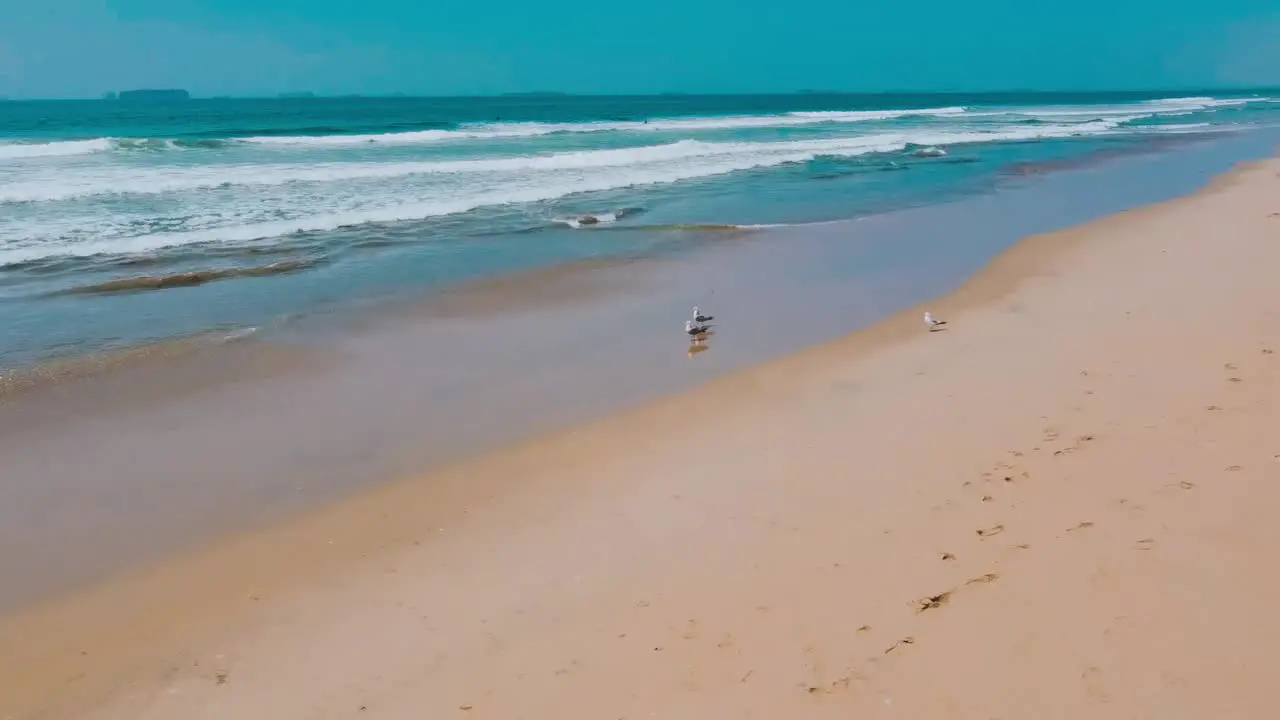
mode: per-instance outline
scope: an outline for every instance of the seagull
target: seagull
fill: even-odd
[[[704,324],[696,324],[692,321],[686,321],[685,326],[685,333],[692,338],[696,338],[708,332],[711,326]]]
[[[941,321],[934,318],[930,312],[926,311],[924,314],[924,321],[930,332],[936,331],[941,326],[946,325],[946,321]]]
[[[694,306],[692,314],[693,316],[693,322],[698,323],[705,323],[714,319],[714,316],[700,314],[698,306]]]

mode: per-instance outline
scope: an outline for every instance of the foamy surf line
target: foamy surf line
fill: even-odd
[[[639,232],[683,232],[706,231],[711,232],[760,230],[781,227],[790,227],[786,224],[736,224],[714,223],[683,223],[646,225],[642,224],[619,226],[615,224],[617,220],[612,218],[610,213],[599,215],[587,215],[576,218],[558,218],[553,222],[572,228],[597,232],[614,231]]]
[[[176,246],[222,243],[251,243],[296,233],[320,232],[380,223],[395,223],[464,213],[483,207],[539,203],[579,194],[672,183],[812,160],[820,156],[853,157],[876,153],[900,152],[912,145],[935,147],[1101,135],[1112,132],[1118,124],[1112,120],[1062,126],[1013,127],[1001,131],[952,133],[891,134],[821,140],[766,143],[704,143],[689,141],[642,149],[656,154],[639,163],[625,151],[607,150],[494,160],[450,161],[455,171],[460,163],[482,163],[490,171],[494,162],[518,164],[521,171],[487,178],[481,184],[445,184],[428,201],[394,198],[387,205],[325,211],[314,207],[312,212],[285,219],[257,220],[284,211],[269,207],[241,217],[241,224],[205,227],[196,229],[68,241],[37,226],[14,227],[20,235],[0,252],[0,266],[53,258],[141,254]],[[577,172],[563,174],[566,160]],[[531,172],[529,163],[550,173]],[[137,232],[126,224],[118,232]],[[376,177],[386,177],[379,168]],[[237,170],[242,179],[250,176]],[[219,187],[231,181],[219,180]]]
[[[373,143],[408,144],[454,140],[515,138],[578,133],[696,131],[783,127],[881,121],[912,117],[950,117],[962,115],[967,108],[957,106],[931,109],[813,112],[793,112],[777,115],[751,116],[721,116],[678,118],[658,118],[640,121],[604,121],[580,123],[494,123],[469,126],[455,130],[432,130],[397,133],[355,135],[260,137],[241,138],[243,142],[267,145],[313,145],[320,146],[368,144]]]
[[[328,146],[371,144],[413,144],[455,140],[516,138],[575,133],[705,131],[876,122],[912,118],[956,119],[1016,115],[1070,118],[1083,117],[1106,119],[1112,115],[1133,115],[1129,120],[1168,114],[1181,114],[1269,101],[1270,98],[1219,99],[1209,97],[1163,99],[1092,108],[1085,106],[1055,110],[1053,106],[1042,108],[1011,108],[998,110],[955,106],[933,108],[842,111],[794,111],[776,115],[716,116],[677,118],[657,118],[640,121],[603,121],[583,123],[502,123],[480,124],[455,130],[431,130],[400,133],[352,135],[262,137],[241,138],[245,142],[267,145]]]
[[[328,163],[227,165],[198,168],[128,168],[124,177],[95,171],[81,176],[54,167],[25,181],[0,186],[0,203],[48,202],[101,195],[150,195],[197,190],[279,186],[297,183],[321,184],[369,179],[386,179],[425,175],[467,175],[474,174],[511,175],[571,170],[590,171],[650,167],[671,163],[707,160],[707,173],[691,166],[680,179],[719,174],[718,159],[752,160],[741,168],[736,161],[728,171],[803,161],[820,155],[851,156],[879,152],[897,152],[914,145],[924,148],[966,144],[1046,139],[1105,133],[1124,125],[1125,117],[1081,123],[967,132],[922,131],[901,133],[890,132],[817,140],[759,142],[716,142],[685,140],[654,145],[463,160],[388,162],[332,162]]]
[[[103,152],[112,148],[113,138],[96,138],[84,140],[70,140],[40,143],[10,143],[0,144],[0,160],[66,156],[70,156]]]
[[[449,141],[529,138],[557,134],[619,132],[650,132],[718,130],[800,126],[881,121],[910,117],[950,117],[962,115],[967,108],[953,107],[895,110],[792,112],[777,115],[668,118],[634,121],[605,121],[578,123],[482,123],[450,130],[436,129],[403,132],[360,134],[230,137],[221,139],[189,140],[178,138],[102,138],[34,143],[0,144],[0,159],[14,159],[88,154],[116,150],[203,149],[230,143],[241,143],[264,146],[329,147],[376,144],[401,145],[426,144]]]
[[[1237,98],[1190,97],[1160,99],[1113,105],[1014,107],[1000,108],[955,106],[934,108],[833,111],[797,111],[768,115],[695,116],[641,120],[558,123],[515,122],[479,123],[452,129],[433,129],[403,132],[357,134],[229,137],[209,139],[162,138],[99,138],[37,142],[0,142],[0,160],[17,160],[82,155],[113,151],[207,150],[238,143],[285,148],[314,148],[371,145],[410,145],[473,140],[518,139],[560,134],[618,132],[689,132],[782,127],[795,127],[890,121],[909,118],[959,119],[1016,116],[1064,121],[1074,118],[1106,118],[1119,115],[1152,116],[1173,116],[1275,101],[1267,97]]]
[[[295,233],[326,231],[377,223],[391,223],[464,213],[482,207],[543,202],[578,194],[671,183],[805,161],[821,156],[851,157],[875,153],[902,151],[910,145],[936,146],[1033,140],[1105,133],[1116,127],[1114,122],[1100,122],[1085,126],[1014,128],[1001,132],[944,133],[911,135],[897,134],[823,140],[764,143],[699,143],[692,141],[648,148],[661,159],[637,163],[614,150],[508,159],[518,163],[543,163],[553,176],[523,171],[472,186],[448,186],[432,201],[399,202],[379,207],[313,213],[289,219],[254,221],[250,215],[243,224],[68,242],[43,234],[39,227],[15,228],[23,234],[0,253],[0,266],[56,257],[146,253],[174,246],[213,243],[252,242]],[[567,156],[582,169],[564,178],[560,162]],[[598,157],[612,158],[612,162],[600,162]],[[484,160],[463,162],[492,163]]]

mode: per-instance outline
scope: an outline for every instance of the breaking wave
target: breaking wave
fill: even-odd
[[[356,134],[263,134],[209,138],[101,138],[35,143],[0,144],[0,160],[90,154],[113,150],[128,151],[146,151],[220,148],[238,144],[307,147],[337,147],[367,145],[416,145],[461,140],[479,140],[513,138],[529,138],[547,135],[580,133],[701,131],[798,126],[881,121],[909,117],[948,117],[964,114],[964,107],[945,108],[832,112],[794,112],[775,115],[672,118],[647,120],[568,123],[492,123],[468,125],[453,129],[431,129],[395,132]],[[315,130],[336,130],[336,128],[315,128]]]
[[[126,152],[225,148],[239,144],[304,148],[333,148],[367,145],[413,145],[472,140],[533,138],[547,135],[614,132],[633,133],[694,132],[725,130],[778,128],[879,122],[910,118],[964,119],[1012,115],[1058,122],[1086,121],[1130,115],[1129,120],[1153,116],[1173,116],[1272,101],[1268,98],[1235,98],[1190,97],[1162,99],[1112,105],[1060,106],[998,109],[955,106],[934,108],[837,111],[800,111],[766,115],[706,116],[567,123],[503,122],[469,124],[453,128],[422,129],[345,135],[333,127],[306,128],[306,134],[280,134],[259,130],[218,137],[156,138],[101,138],[40,142],[13,142],[0,144],[0,161],[34,158],[83,155],[113,151]]]
[[[0,203],[34,203],[104,195],[150,195],[201,190],[290,185],[302,183],[323,185],[344,181],[400,178],[423,175],[471,175],[516,176],[563,171],[620,170],[686,162],[679,179],[806,160],[818,155],[853,155],[901,150],[908,147],[935,148],[945,145],[1040,139],[1105,133],[1124,123],[1122,118],[1075,124],[1023,126],[987,131],[886,133],[816,140],[767,142],[717,142],[682,140],[664,144],[478,159],[398,162],[226,165],[196,167],[128,168],[126,174],[94,173],[75,175],[55,170],[0,187]],[[626,187],[625,177],[620,176],[609,187]],[[705,166],[687,162],[705,159]]]
[[[233,139],[194,135],[184,139],[100,139],[0,144],[0,266],[93,256],[138,258],[165,248],[202,245],[214,248],[274,247],[303,241],[278,242],[284,236],[361,227],[393,224],[456,215],[483,208],[526,216],[519,221],[587,228],[616,224],[622,213],[590,211],[579,215],[535,206],[573,196],[671,184],[811,161],[820,157],[846,158],[885,153],[936,163],[968,160],[954,157],[953,146],[1116,135],[1147,136],[1208,131],[1204,123],[1166,124],[1138,121],[1152,117],[1173,117],[1256,102],[1250,99],[1178,98],[1087,106],[945,107],[905,110],[834,111],[569,123],[495,123],[445,129],[392,123],[399,132],[367,135],[318,135],[263,134]],[[470,144],[400,152],[258,150],[268,144],[434,143],[445,138],[529,137],[541,134],[607,132],[615,135],[558,142]],[[701,130],[825,126],[821,131],[693,134]],[[188,282],[208,277],[199,274],[159,282]],[[316,122],[300,132],[331,129]],[[611,195],[610,204],[638,201]]]
[[[217,203],[187,220],[165,220],[141,229],[127,217],[114,227],[101,222],[88,237],[78,236],[85,222],[73,220],[13,228],[22,235],[0,246],[0,266],[47,257],[142,253],[180,245],[252,242],[285,235],[429,218],[468,212],[477,208],[545,202],[579,194],[664,184],[808,161],[820,156],[846,157],[903,151],[912,146],[942,148],[946,146],[1105,134],[1117,127],[1115,120],[1083,124],[1016,126],[992,131],[895,133],[801,141],[718,143],[687,140],[663,145],[515,157],[421,163],[349,164],[218,169],[212,178],[204,167],[195,177],[145,175],[140,178],[91,177],[75,187],[49,185],[43,189],[67,198],[77,193],[160,192],[213,186],[226,192],[273,183],[282,189],[276,196],[257,191],[203,200]],[[38,188],[29,184],[4,187],[4,198],[31,200]],[[352,187],[354,179],[400,177],[398,183]],[[299,189],[288,184],[302,182],[313,183]],[[160,177],[166,185],[146,184]],[[188,213],[199,209],[181,205]]]
[[[0,144],[0,160],[68,156],[79,155],[100,152],[111,149],[113,140],[107,138],[60,141],[39,143],[14,143]]]
[[[704,131],[798,126],[879,121],[911,117],[948,117],[965,113],[963,106],[931,109],[831,112],[793,112],[775,115],[672,118],[635,121],[607,121],[576,123],[497,123],[468,126],[452,130],[430,130],[382,134],[264,137],[243,138],[244,142],[272,145],[300,145],[323,146],[373,144],[418,144],[453,140],[517,138],[571,133]]]

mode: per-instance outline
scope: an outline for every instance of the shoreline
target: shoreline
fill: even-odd
[[[298,327],[171,361],[128,363],[99,377],[61,382],[0,400],[0,446],[9,480],[0,490],[0,543],[22,551],[0,555],[0,573],[22,580],[0,589],[0,613],[71,592],[247,531],[260,530],[363,494],[373,488],[607,418],[859,330],[898,310],[956,287],[1020,237],[1104,214],[1110,209],[1189,191],[1237,157],[1254,157],[1270,135],[1256,134],[1195,146],[1177,154],[1144,156],[1020,184],[1003,192],[846,223],[811,226],[744,237],[664,258],[603,263],[469,286],[422,305],[337,320],[326,328]],[[686,355],[677,322],[696,303],[729,321],[702,353]]]
[[[372,314],[406,315],[414,312],[433,313],[432,305],[456,304],[455,298],[502,291],[504,285],[529,288],[542,276],[566,275],[580,270],[662,260],[674,253],[696,251],[709,245],[775,231],[800,232],[827,225],[847,227],[864,220],[892,216],[935,205],[948,205],[970,195],[971,189],[951,188],[954,193],[928,203],[909,198],[876,210],[844,217],[777,224],[743,225],[709,223],[654,225],[610,225],[584,232],[655,233],[665,237],[646,248],[599,256],[568,257],[548,264],[502,269],[493,274],[466,277],[416,293],[396,292],[385,296],[351,297],[339,306],[312,309],[246,325],[220,324],[185,330],[166,337],[69,341],[55,349],[14,351],[18,361],[0,365],[0,399],[15,389],[26,389],[49,379],[55,382],[95,372],[101,366],[117,366],[132,357],[181,356],[201,341],[229,342],[266,334],[297,334],[290,326],[299,321],[308,326],[322,325],[327,317],[340,316],[335,325],[366,324]],[[142,262],[138,273],[113,276],[107,280],[87,278],[85,283],[37,294],[30,299],[64,298],[80,295],[140,295],[186,289],[223,280],[237,280],[323,268],[333,261],[308,256],[268,262],[274,253],[261,248],[244,250],[245,264],[183,265],[166,273],[151,274]],[[981,194],[999,194],[1002,186],[1056,173],[1086,170],[1127,158],[1173,153],[1192,145],[1214,142],[1266,129],[1253,127],[1245,129],[1221,129],[1183,135],[1155,136],[1121,147],[1097,149],[1085,155],[1012,163],[984,179]],[[444,312],[471,313],[470,308],[454,307]]]
[[[1256,185],[1274,181],[1275,160],[1248,164],[1193,196],[1125,212],[1081,227],[1022,240],[958,290],[929,305],[953,329],[922,337],[914,307],[847,338],[707,382],[680,395],[415,478],[411,478],[328,507],[311,516],[221,542],[193,557],[184,557],[0,621],[0,646],[22,649],[12,657],[0,657],[0,671],[19,713],[42,705],[66,716],[98,707],[85,717],[208,717],[237,708],[265,712],[310,707],[322,717],[351,715],[350,703],[311,705],[321,698],[284,698],[266,691],[303,689],[291,669],[270,670],[282,657],[300,661],[303,675],[356,672],[359,679],[333,690],[344,701],[368,695],[370,716],[397,717],[420,693],[447,688],[448,702],[468,690],[474,694],[454,703],[497,716],[536,701],[538,708],[563,711],[666,707],[674,718],[727,709],[750,699],[752,708],[800,713],[818,694],[828,705],[809,709],[821,716],[851,707],[882,708],[881,699],[976,718],[981,701],[943,683],[959,694],[950,706],[937,704],[936,692],[910,698],[894,692],[924,682],[922,666],[901,659],[926,635],[879,636],[883,630],[910,630],[912,590],[938,566],[935,543],[941,532],[966,527],[968,551],[956,551],[959,565],[979,578],[1017,574],[1047,579],[1013,560],[1018,546],[993,548],[973,536],[972,524],[1035,535],[1036,524],[1017,526],[991,514],[954,475],[981,477],[981,462],[994,463],[988,474],[1048,473],[1060,452],[1086,463],[1084,446],[1097,440],[1104,460],[1090,468],[1103,475],[1132,463],[1134,452],[1108,436],[1141,435],[1142,419],[1154,420],[1167,434],[1180,432],[1164,423],[1163,405],[1221,392],[1223,362],[1264,383],[1249,386],[1266,392],[1267,354],[1201,363],[1211,383],[1202,377],[1159,400],[1151,393],[1174,378],[1147,365],[1131,348],[1110,366],[1067,369],[1082,359],[1132,345],[1120,308],[1141,316],[1143,339],[1163,342],[1165,348],[1227,348],[1214,334],[1237,330],[1205,324],[1219,315],[1175,315],[1179,320],[1160,320],[1177,299],[1189,259],[1203,253],[1192,238],[1173,236],[1204,205],[1258,208]],[[474,674],[484,653],[464,654],[457,667],[422,666],[386,633],[404,628],[387,601],[433,604],[440,618],[452,608],[459,629],[450,630],[433,623],[439,647],[496,636],[500,667],[565,665],[567,675],[650,667],[635,651],[608,651],[601,628],[652,635],[665,624],[701,636],[684,625],[694,608],[710,634],[732,633],[737,655],[758,659],[766,639],[792,636],[797,667],[809,667],[816,678],[797,690],[792,681],[741,690],[739,667],[709,649],[670,649],[703,670],[695,684],[728,705],[702,705],[695,692],[661,670],[643,683],[657,694],[627,692],[596,674],[600,687],[575,698],[552,676],[511,686],[481,687],[486,683]],[[1062,494],[1069,484],[1012,499],[1018,488],[998,484],[996,503],[1014,515],[1019,502],[1030,508],[1025,519],[1058,519],[1055,502],[1080,511],[1079,502],[1098,500],[1105,491],[1095,480],[1075,489],[1084,499]],[[937,426],[943,418],[983,420],[984,428],[956,426],[952,437],[926,435],[934,447],[928,458],[910,458],[915,439],[889,430],[912,423],[895,392],[940,403],[918,424]],[[791,567],[797,557],[831,557],[839,566],[858,566],[909,605],[902,618],[858,589],[865,581],[814,575],[814,567]],[[1107,323],[1100,331],[1046,303],[1070,278],[1087,272],[1114,282],[1097,288],[1104,298],[1073,296]],[[763,631],[747,600],[732,594],[786,601],[765,604],[805,608],[807,621]],[[870,636],[886,645],[880,661],[894,666],[848,670],[849,658],[835,659],[838,645]],[[973,334],[986,341],[1014,339],[1041,317],[1056,332],[1022,340],[1023,349],[1038,365],[1003,350],[974,347]],[[881,482],[852,495],[837,469],[907,473],[902,482],[886,488]],[[351,657],[314,657],[343,636],[336,629],[306,640],[326,620],[348,619],[356,641]],[[360,674],[360,658],[403,678],[427,676],[426,689],[398,690]],[[1269,250],[1224,237],[1241,255],[1253,253],[1254,266],[1234,262],[1239,282],[1257,300],[1257,263]],[[1155,278],[1145,289],[1167,288],[1160,298],[1137,296],[1113,283],[1147,261]],[[997,402],[984,408],[968,404],[982,395],[976,389],[948,383],[966,372],[1000,384],[990,386]],[[1166,233],[1182,265],[1170,265],[1147,254],[1165,243],[1133,230],[1150,224]],[[835,598],[862,608],[864,615],[889,614],[863,631],[854,619],[833,615]],[[1118,700],[1097,717],[1120,716],[1135,695],[1111,686],[1109,696]],[[1025,712],[1034,698],[1018,691],[987,702]],[[847,543],[856,541],[906,565],[900,575],[887,572],[882,561]],[[833,450],[851,437],[865,456],[851,467]],[[875,703],[839,693],[853,684],[876,685]],[[664,608],[657,626],[637,616],[636,601]],[[1119,397],[1107,408],[1129,410],[1122,420],[1084,405]],[[604,665],[558,657],[553,640]],[[1267,417],[1264,399],[1240,411],[1242,421]],[[500,572],[531,564],[541,572],[513,580]],[[973,650],[959,639],[939,657],[964,657]],[[351,614],[387,606],[389,617],[354,620]],[[1260,690],[1234,695],[1238,707],[1264,707],[1253,703]],[[573,591],[572,576],[597,578],[592,590]],[[1161,510],[1165,525],[1186,521],[1185,511]],[[580,547],[582,537],[596,537],[607,557]],[[786,676],[777,666],[747,670],[754,677]],[[1183,369],[1200,355],[1160,355]],[[1218,213],[1185,232],[1214,228],[1225,219]],[[757,439],[744,459],[729,454],[743,440]],[[1269,220],[1249,217],[1235,220],[1241,233]],[[1133,485],[1148,478],[1110,478],[1132,491],[1154,491]],[[983,374],[984,363],[1017,370],[1017,375]],[[708,453],[689,462],[681,450],[709,445]],[[969,615],[977,627],[990,630],[997,617]],[[777,473],[794,472],[797,479],[784,494]],[[1065,614],[1063,606],[1041,598],[1041,612]],[[670,543],[689,551],[687,559],[659,551]],[[1257,479],[1257,459],[1243,465],[1242,478]],[[525,614],[503,604],[530,596]],[[472,631],[471,621],[493,619],[494,629]],[[1232,445],[1231,435],[1212,434],[1209,445]],[[1176,457],[1163,469],[1162,482],[1179,472]],[[1258,432],[1242,434],[1240,441],[1257,450]],[[1091,344],[1052,348],[1093,334]],[[1054,550],[1078,565],[1080,551]],[[281,613],[305,610],[300,620],[285,621]],[[745,534],[720,536],[702,524]],[[1029,456],[1051,448],[1054,456],[1032,460]],[[1026,616],[1015,616],[1014,628],[1026,628]],[[1213,299],[1213,307],[1231,307],[1229,299]],[[1056,688],[1056,680],[1041,678],[1040,687]],[[861,497],[868,507],[851,507],[849,501]],[[1113,553],[1112,545],[1095,546],[1097,553]],[[739,567],[744,554],[757,568]]]
[[[50,287],[10,298],[19,313],[28,309],[45,324],[79,328],[75,337],[12,340],[0,349],[0,373],[36,371],[47,362],[60,363],[69,358],[91,362],[97,354],[119,354],[229,330],[270,327],[298,319],[314,321],[316,317],[346,310],[359,315],[361,305],[396,305],[415,292],[404,277],[376,290],[371,286],[348,296],[331,295],[314,287],[352,282],[365,283],[345,266],[376,262],[376,253],[359,260],[364,253],[415,244],[406,238],[358,241],[349,248],[323,252],[321,240],[290,248],[224,248],[204,260],[174,259],[154,266],[144,257],[120,260],[121,268],[102,267],[75,281],[58,274]],[[474,275],[465,272],[454,278],[431,278],[426,297],[473,284],[489,284],[578,262],[625,261],[636,256],[661,256],[676,248],[699,242],[681,237],[700,230],[710,242],[719,234],[787,228],[801,233],[813,223],[801,220],[772,225],[661,224],[650,226],[624,223],[586,232],[620,233],[607,241],[575,230],[578,248],[557,259],[544,257],[529,264],[519,261]],[[1175,152],[1182,146],[1219,141],[1243,131],[1228,128],[1191,133],[1117,140],[1117,147],[1101,146],[1064,160],[1053,153],[1042,160],[1017,162],[965,182],[977,182],[984,192],[998,192],[1000,185],[1026,176],[1087,168],[1125,157]],[[830,217],[828,210],[807,217],[818,223],[846,223],[968,197],[976,189],[962,184],[939,187],[925,194],[907,192],[848,214]],[[273,313],[208,314],[202,320],[155,312],[153,296],[176,292],[175,299],[197,304],[239,304],[238,294],[261,295]],[[103,314],[105,307],[111,315],[148,317],[147,328],[119,326],[119,336],[86,331],[80,312]],[[311,306],[269,299],[275,291],[242,283],[267,276],[296,287],[293,292],[314,297]],[[584,248],[608,242],[623,244],[622,250],[598,251]],[[557,221],[549,221],[535,230],[540,233],[561,229]],[[961,157],[938,159],[941,164],[973,160]],[[494,236],[522,236],[528,228]],[[13,326],[20,332],[24,323],[20,313]],[[552,237],[550,242],[564,245],[564,240]],[[135,272],[123,271],[136,263]]]

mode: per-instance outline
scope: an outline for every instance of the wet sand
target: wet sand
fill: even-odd
[[[1280,329],[1274,268],[1280,265],[1280,160],[1243,168],[1197,195],[1024,241],[930,309],[950,322],[944,332],[925,333],[916,308],[820,348],[712,380],[682,394],[383,487],[291,522],[273,525],[0,620],[0,718],[556,718],[643,717],[1255,718],[1274,715],[1272,646],[1280,639],[1280,583],[1269,570],[1280,548],[1280,444]]]
[[[1195,143],[1168,154],[1113,159],[1099,166],[1019,180],[994,193],[849,222],[741,233],[692,234],[680,252],[613,262],[596,261],[473,284],[421,302],[293,323],[200,354],[158,352],[145,362],[86,377],[65,376],[18,394],[0,393],[0,577],[0,613],[187,552],[231,534],[259,529],[394,480],[656,401],[709,381],[867,327],[900,309],[951,290],[1020,238],[1193,191],[1240,159],[1263,156],[1275,145],[1275,132],[1243,134]],[[680,325],[694,303],[725,320],[704,351],[689,357]],[[608,232],[583,236],[609,243]]]

